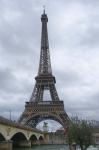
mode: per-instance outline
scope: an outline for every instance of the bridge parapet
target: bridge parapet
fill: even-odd
[[[37,129],[31,128],[27,126],[22,125],[18,123],[16,123],[2,117],[0,117],[0,143],[3,147],[3,143],[5,146],[5,148],[8,144],[9,146],[9,141],[16,141],[14,142],[19,144],[17,145],[24,146],[31,146],[31,140],[33,139],[30,139],[33,134],[39,142],[40,135],[41,136],[44,138],[43,132]],[[5,140],[5,143],[4,142]],[[6,143],[6,146],[5,144]]]

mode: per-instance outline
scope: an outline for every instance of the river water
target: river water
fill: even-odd
[[[31,148],[15,148],[12,150],[69,150],[68,146],[64,145],[42,145],[38,146],[34,146]],[[87,150],[99,150],[99,147],[89,146],[91,147],[87,148]],[[80,150],[79,146],[77,149],[78,150]]]
[[[39,146],[35,146],[31,148],[16,148],[12,150],[68,150],[68,147],[65,145],[41,145]]]

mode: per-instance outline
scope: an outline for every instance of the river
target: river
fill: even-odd
[[[68,146],[64,145],[42,145],[38,146],[35,146],[31,148],[15,148],[12,150],[69,150]],[[99,150],[99,147],[89,146],[91,147],[87,148],[87,150]],[[79,146],[77,149],[78,150],[80,150]]]
[[[68,150],[68,147],[65,145],[41,145],[39,146],[35,146],[31,148],[16,148],[12,150]]]

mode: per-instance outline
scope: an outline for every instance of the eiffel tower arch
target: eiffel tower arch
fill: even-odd
[[[24,111],[20,117],[19,119],[19,123],[27,125],[32,127],[36,127],[37,125],[37,124],[46,119],[50,119],[54,120],[58,122],[65,128],[67,128],[69,124],[69,118],[64,108],[64,102],[60,100],[55,86],[56,80],[52,73],[51,63],[50,59],[49,44],[48,38],[47,25],[48,19],[47,15],[44,10],[43,14],[41,16],[42,27],[41,40],[41,45],[40,60],[39,65],[38,74],[35,78],[36,82],[31,96],[29,102],[26,102]],[[51,99],[49,100],[44,99],[44,92],[47,91],[48,91],[50,95]]]

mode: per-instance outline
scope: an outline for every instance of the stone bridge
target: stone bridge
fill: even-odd
[[[0,117],[0,150],[11,150],[13,146],[24,147],[30,147],[35,144],[44,144],[45,141],[43,132],[37,129],[32,128],[25,126],[19,124],[11,121],[2,117]]]

